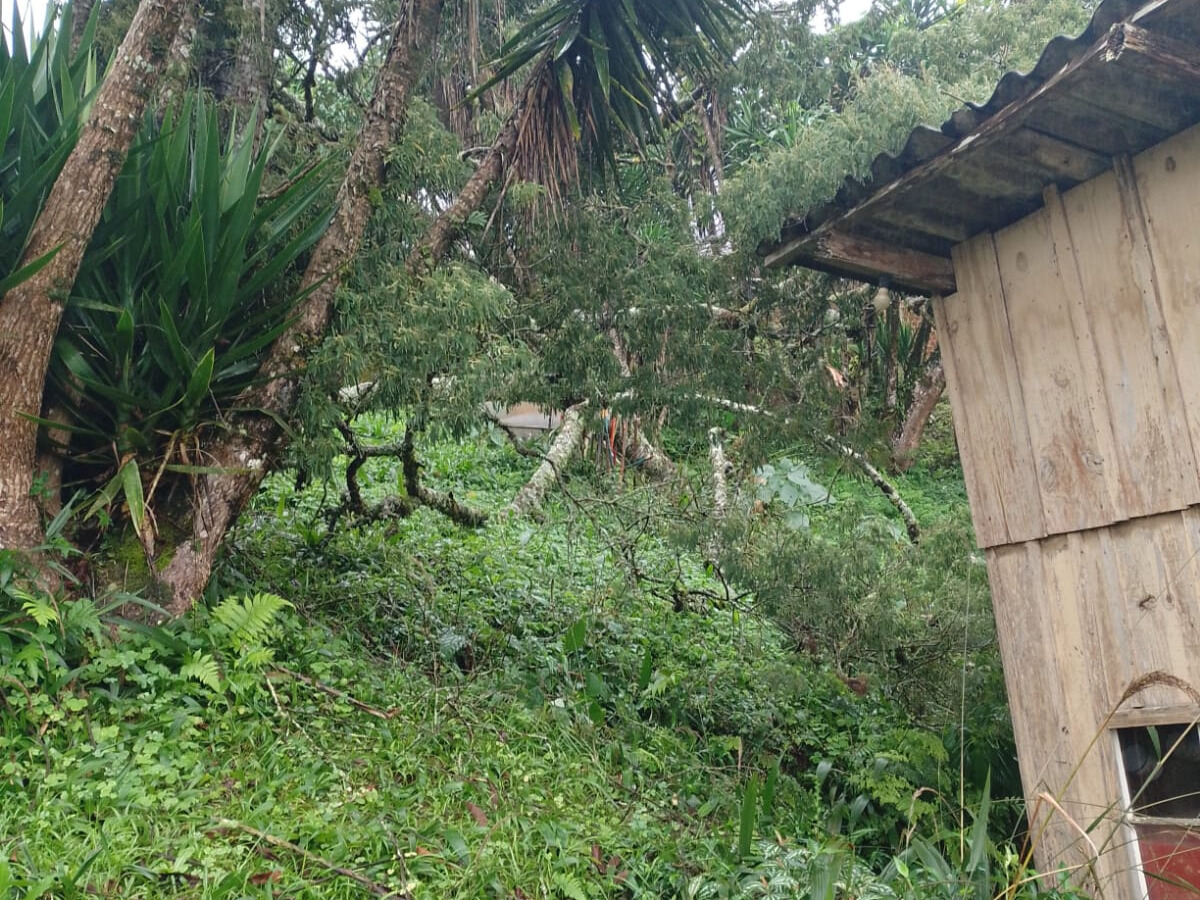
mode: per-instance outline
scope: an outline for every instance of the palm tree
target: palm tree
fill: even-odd
[[[750,0],[554,0],[538,12],[505,46],[490,79],[475,90],[474,97],[523,70],[528,71],[519,98],[477,169],[450,206],[441,213],[408,258],[409,271],[420,276],[436,268],[467,221],[495,188],[515,178],[544,185],[552,201],[561,200],[562,190],[578,178],[580,149],[612,166],[616,142],[623,136],[638,146],[658,135],[661,110],[671,103],[671,92],[685,79],[703,81],[731,57],[734,26],[746,16]]]

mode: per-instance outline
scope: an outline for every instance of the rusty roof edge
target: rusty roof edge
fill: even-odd
[[[898,153],[881,152],[872,163],[870,176],[864,179],[846,178],[834,198],[782,224],[778,240],[761,242],[757,250],[772,266],[785,264],[797,255],[786,251],[830,220],[841,218],[882,193],[888,191],[909,172],[938,157],[961,149],[966,139],[1004,110],[1029,98],[1068,67],[1106,40],[1114,25],[1139,22],[1161,9],[1188,0],[1104,0],[1097,7],[1087,27],[1076,37],[1059,35],[1047,44],[1035,65],[1026,73],[1011,71],[1001,77],[988,100],[982,103],[968,103],[953,112],[940,126],[920,125],[911,130],[904,146]],[[950,140],[931,153],[929,135],[939,134]]]

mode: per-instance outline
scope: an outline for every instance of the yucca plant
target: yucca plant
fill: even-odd
[[[68,476],[85,488],[101,489],[92,510],[106,507],[123,494],[134,526],[140,535],[152,494],[164,473],[195,473],[204,460],[193,453],[199,432],[219,422],[235,397],[254,380],[260,353],[282,332],[299,297],[297,263],[323,231],[331,214],[324,166],[300,173],[266,197],[260,195],[274,143],[265,143],[259,151],[232,126],[222,142],[214,109],[194,97],[159,122],[149,115],[96,231],[71,297],[55,347],[50,384],[54,400],[70,411]]]
[[[98,83],[94,57],[90,54],[92,28],[87,29],[76,55],[70,54],[71,10],[69,3],[63,10],[57,28],[53,16],[31,44],[26,41],[18,7],[14,4],[12,24],[0,39],[0,294],[48,262],[48,256],[17,270],[31,228],[54,181],[75,144],[86,107]]]

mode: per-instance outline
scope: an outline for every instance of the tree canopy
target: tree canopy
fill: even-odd
[[[403,4],[267,3],[182,9],[188,19],[112,189],[104,184],[74,270],[56,277],[50,319],[20,318],[5,343],[11,448],[2,460],[11,546],[38,546],[46,523],[70,499],[80,511],[69,531],[79,548],[97,549],[113,528],[136,531],[161,598],[181,612],[203,591],[222,542],[266,474],[287,465],[320,479],[351,445],[355,418],[375,409],[406,417],[415,436],[481,428],[491,408],[520,401],[620,418],[628,445],[610,449],[631,465],[665,458],[657,443],[699,446],[714,425],[742,434],[748,464],[797,439],[824,448],[830,434],[867,446],[905,433],[907,413],[936,386],[936,343],[928,311],[901,298],[869,299],[859,287],[808,274],[762,272],[752,250],[794,211],[814,204],[921,123],[986,92],[1002,72],[1029,64],[1052,34],[1079,29],[1090,12],[1086,2],[877,2],[862,20],[839,26],[836,6],[727,0],[509,2],[412,0]],[[10,283],[46,263],[15,254],[39,223],[57,212],[52,179],[69,177],[79,110],[94,118],[124,102],[115,92],[92,94],[97,61],[108,61],[105,85],[120,77],[128,4],[100,4],[72,59],[53,25],[32,51],[45,56],[62,121],[35,133],[23,125],[46,88],[20,75],[27,52],[18,42],[4,57],[15,124],[8,143],[22,160],[5,181]],[[34,341],[54,340],[53,362],[20,364]]]

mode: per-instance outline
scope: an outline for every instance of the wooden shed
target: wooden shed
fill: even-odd
[[[769,266],[804,265],[932,296],[976,535],[986,555],[1026,797],[1040,868],[1066,867],[1107,898],[1175,900],[1200,890],[1200,520],[1200,0],[1104,0],[1082,36],[1052,41],[1031,73],[1006,75],[988,102],[959,110],[938,129],[916,129],[901,154],[879,156],[867,183],[848,182],[832,203],[785,223],[780,241],[761,249]]]

